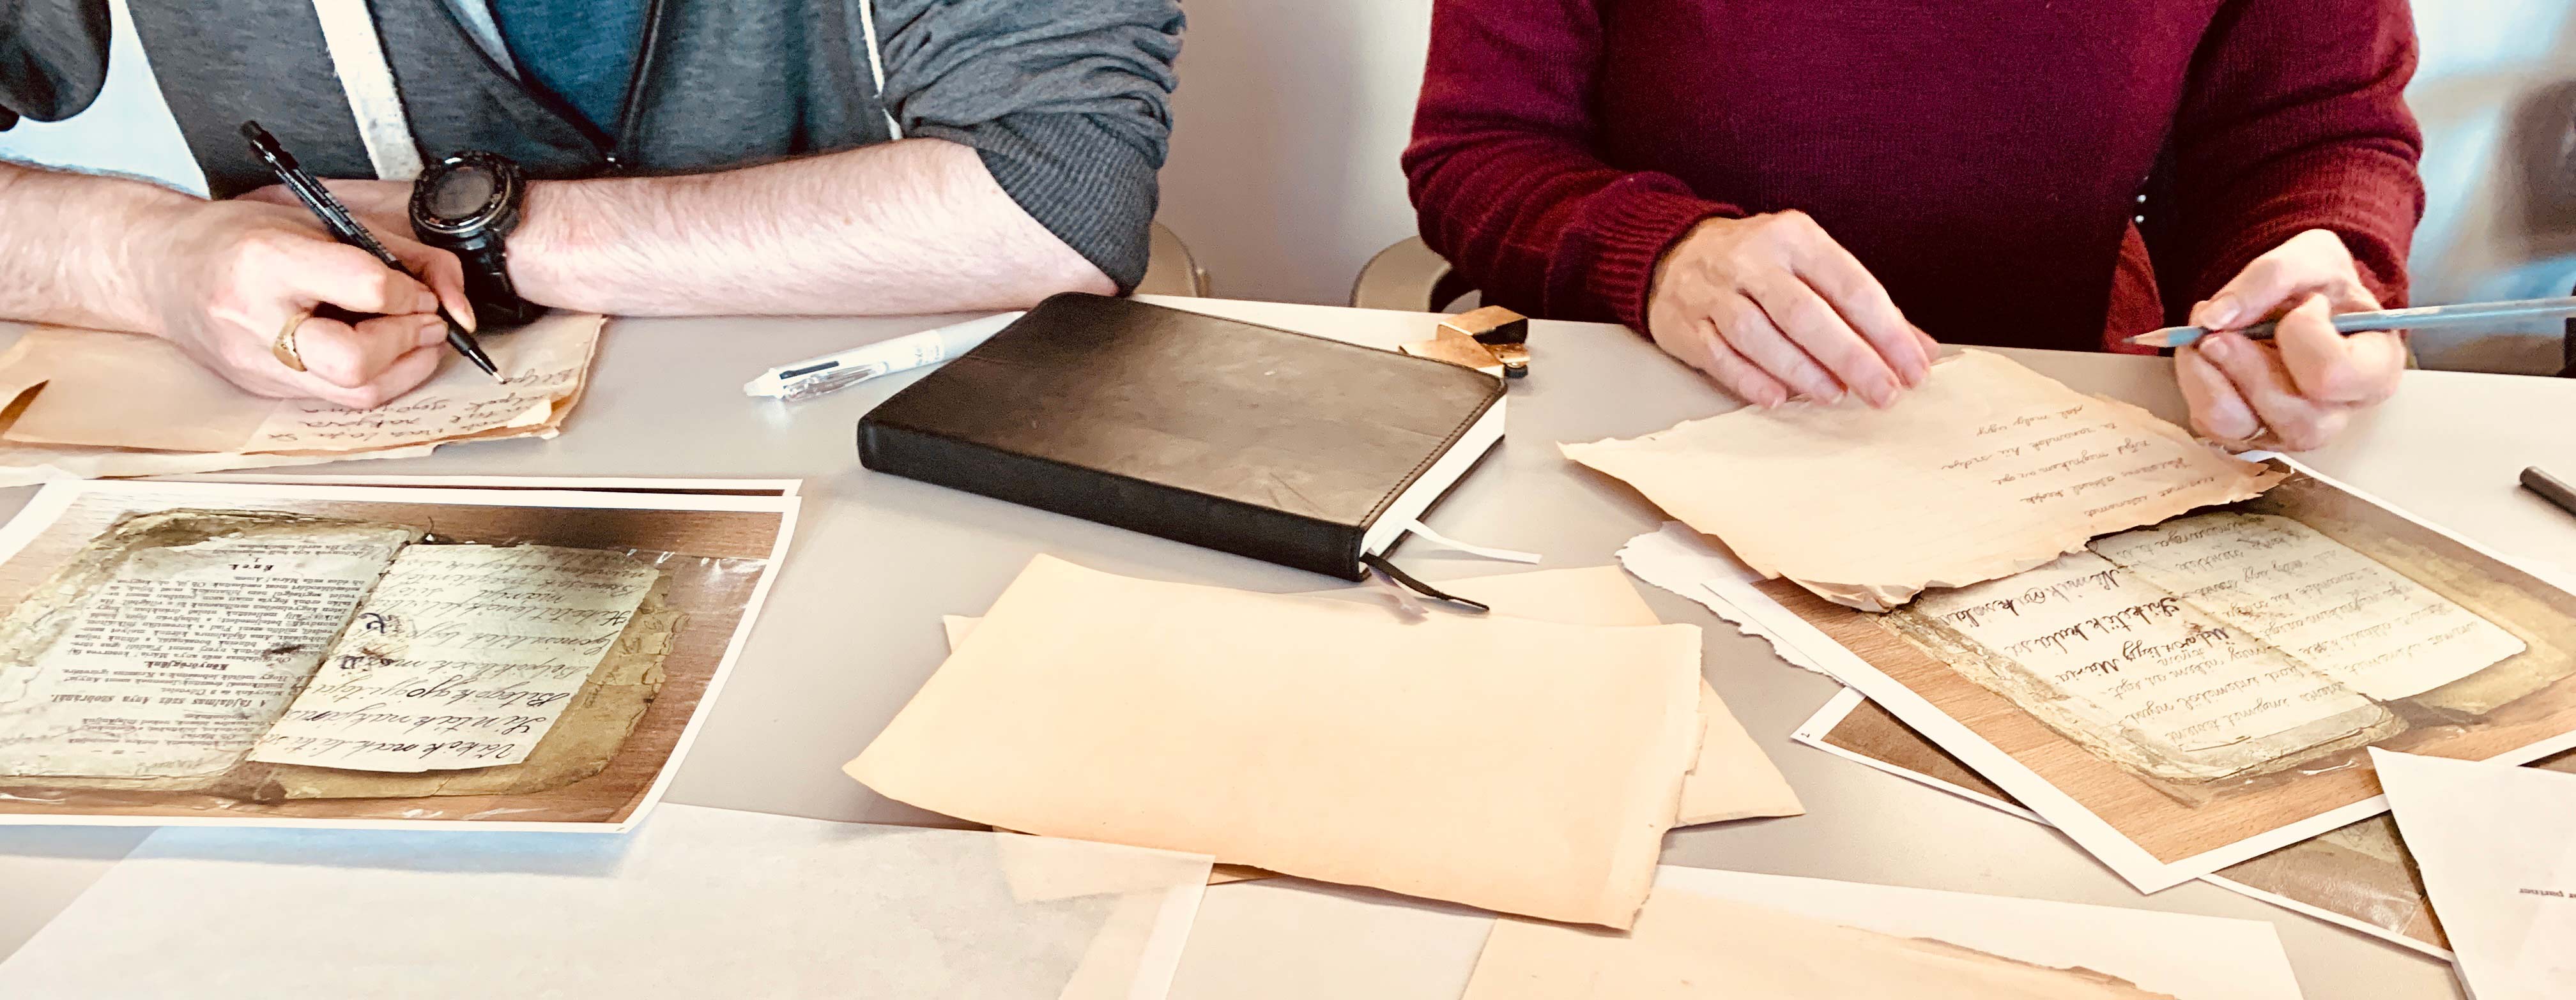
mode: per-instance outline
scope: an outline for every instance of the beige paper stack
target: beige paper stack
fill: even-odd
[[[1413,620],[1367,603],[1128,579],[1041,556],[1006,591],[971,635],[847,771],[880,794],[939,813],[1029,833],[1189,851],[1280,873],[1387,890],[1553,920],[1626,928],[1647,895],[1663,832],[1674,825],[1703,730],[1698,629],[1685,625],[1603,626],[1439,613]]]
[[[1680,521],[1725,543],[1744,563],[1768,577],[1785,577],[1833,602],[1867,611],[1887,611],[1927,588],[1975,585],[2044,564],[2100,535],[2155,523],[2198,507],[2249,499],[2279,481],[2279,475],[2195,441],[2188,432],[2123,401],[2087,396],[1992,352],[1971,350],[1939,360],[1926,383],[1883,411],[1850,399],[1839,404],[1793,403],[1771,411],[1747,408],[1634,439],[1560,445],[1567,457],[1627,482]]]
[[[319,402],[269,399],[248,394],[200,366],[166,341],[146,336],[53,328],[30,330],[0,358],[0,487],[61,479],[192,473],[319,463],[346,459],[413,457],[454,441],[554,435],[583,392],[605,319],[591,314],[554,314],[518,330],[482,338],[504,379],[499,382],[458,358],[444,358],[439,372],[421,386],[376,410],[354,411]]]

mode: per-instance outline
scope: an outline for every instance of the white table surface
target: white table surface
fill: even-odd
[[[428,458],[314,466],[275,472],[761,477],[803,478],[805,508],[785,566],[740,662],[668,795],[675,802],[865,822],[948,822],[877,796],[840,773],[943,658],[940,614],[979,614],[1032,555],[1043,551],[1113,572],[1282,592],[1318,589],[1336,581],[861,469],[854,454],[854,423],[869,407],[918,376],[898,376],[795,407],[742,396],[741,383],[767,366],[940,324],[942,317],[894,319],[623,319],[610,325],[587,396],[559,438],[456,445]],[[2309,998],[2458,996],[2446,964],[2197,882],[2143,897],[2052,830],[1789,742],[1788,734],[1836,690],[1831,680],[1783,664],[1694,603],[1644,587],[1662,617],[1707,628],[1705,675],[1801,794],[1809,815],[1675,831],[1663,862],[2260,919],[2276,923]],[[1512,386],[1507,441],[1426,518],[1441,531],[1486,544],[1542,552],[1552,568],[1609,564],[1618,545],[1664,520],[1640,495],[1559,457],[1554,442],[1642,434],[1735,405],[1640,337],[1612,325],[1534,323],[1535,374]],[[2329,473],[2500,550],[2576,565],[2576,520],[2515,488],[2518,470],[2534,463],[2576,474],[2576,380],[2414,371],[2397,397],[2308,461]],[[14,949],[146,833],[137,829],[0,828],[0,956]],[[1223,300],[1162,299],[1163,303],[1382,346],[1431,335],[1427,315]],[[2181,405],[2164,359],[2060,352],[2004,352],[2081,390],[2118,396],[2179,420]],[[1506,572],[1510,566],[1400,547],[1399,562],[1431,578]],[[32,490],[0,490],[0,516],[16,510]]]

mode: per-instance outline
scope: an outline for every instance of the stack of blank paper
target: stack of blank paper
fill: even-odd
[[[1127,579],[1040,556],[848,772],[879,793],[926,809],[1018,831],[1210,854],[1226,862],[1550,919],[1625,928],[1643,900],[1701,736],[1698,629],[1691,626],[1608,627],[1441,613],[1411,619],[1379,605]]]

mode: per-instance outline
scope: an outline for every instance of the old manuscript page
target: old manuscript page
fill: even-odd
[[[1121,578],[1041,555],[847,772],[882,795],[947,815],[1024,832],[1204,853],[1273,871],[1567,921],[1625,926],[1643,899],[1701,732],[1698,630],[1689,626],[1597,627],[1443,613],[1411,621],[1382,606]]]
[[[250,756],[256,761],[369,771],[414,772],[517,764],[523,761],[597,669],[659,574],[653,567],[613,552],[543,546],[415,545],[396,558],[310,684]]]
[[[542,434],[556,418],[556,407],[578,397],[605,319],[587,314],[553,314],[519,329],[482,339],[507,381],[497,382],[460,358],[446,358],[439,372],[419,388],[375,411],[351,411],[311,401],[284,401],[251,396],[186,358],[166,341],[144,336],[52,329],[35,330],[0,360],[0,387],[41,386],[0,439],[20,444],[217,453],[348,452],[417,445],[512,430]],[[150,394],[131,391],[137,383],[154,386]]]
[[[412,533],[402,527],[275,515],[175,512],[131,518],[95,541],[71,564],[17,606],[0,632],[0,775],[175,787],[213,778],[239,762],[313,673],[330,641]]]
[[[2011,699],[2070,738],[2139,772],[2169,781],[2196,782],[2263,773],[2321,753],[2382,739],[2405,726],[2384,704],[2481,670],[2524,648],[2510,633],[2370,559],[2288,518],[2220,511],[2106,537],[2037,569],[1976,586],[1926,593],[1887,622],[1966,675]]]
[[[2220,454],[2175,426],[2121,401],[2083,395],[1998,355],[1971,349],[1937,362],[1928,381],[1882,412],[1853,399],[1837,405],[1795,403],[1770,411],[1747,408],[1635,439],[1561,445],[1566,456],[1624,481],[1692,528],[1718,538],[1764,576],[1788,578],[1830,600],[1871,612],[1891,609],[1925,588],[1966,586],[2039,566],[2101,534],[2158,522],[2191,509],[2254,497],[2280,478],[2259,465]]]
[[[1892,936],[1722,898],[1659,888],[1643,907],[1629,936],[1619,936],[1507,918],[1495,921],[1462,1000],[1697,1000],[1708,997],[1759,997],[1771,1000],[1843,1000],[1861,997],[1903,997],[1918,1000],[2174,1000],[2167,994],[2147,992],[2122,979],[2089,970],[2049,968],[1933,940]]]
[[[2211,511],[2155,531],[2134,531],[2097,540],[2089,547],[2227,625],[2259,637],[2295,661],[2376,701],[2393,701],[2445,685],[2526,650],[2525,644],[2502,628],[2296,520],[2275,515]]]

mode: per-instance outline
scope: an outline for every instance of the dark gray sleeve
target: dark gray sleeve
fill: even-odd
[[[907,136],[944,138],[974,148],[995,180],[1024,210],[1126,290],[1143,277],[1157,196],[1156,172],[1164,162],[1171,122],[1169,107],[1184,18],[1177,0],[878,0],[876,7],[885,76],[884,102]]]
[[[58,121],[83,111],[94,101],[105,80],[111,17],[107,0],[0,0],[0,131],[13,126],[20,117],[41,121]]]

